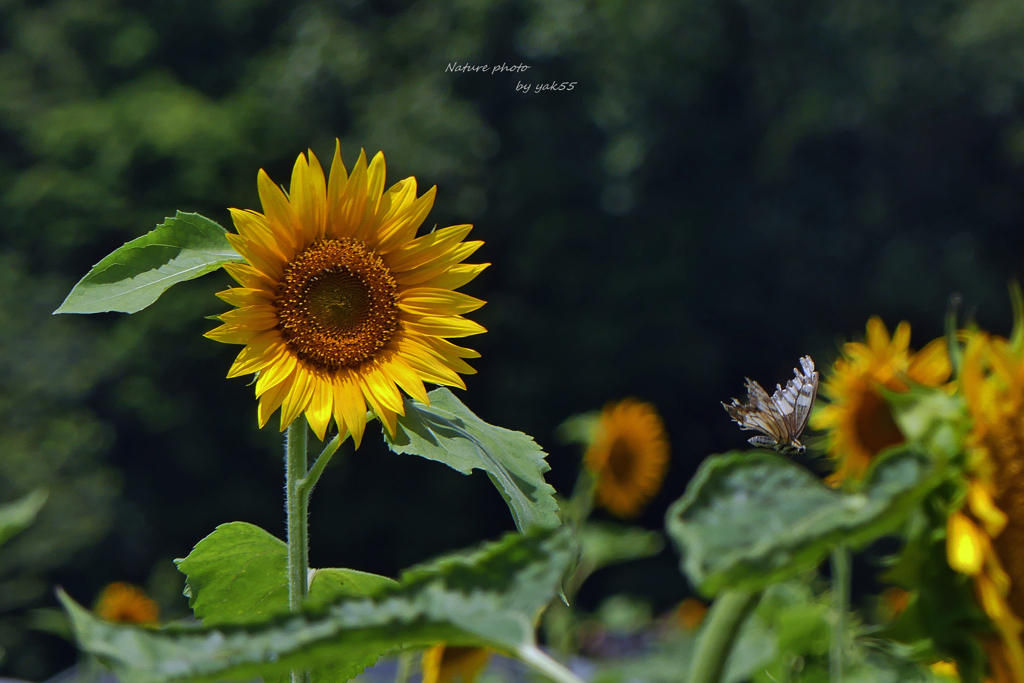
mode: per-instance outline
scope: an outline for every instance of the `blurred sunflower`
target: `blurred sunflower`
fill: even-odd
[[[880,388],[900,393],[909,390],[907,379],[922,385],[934,387],[944,384],[949,378],[951,370],[944,339],[936,339],[915,354],[909,350],[910,326],[906,321],[900,323],[891,338],[881,318],[873,317],[867,322],[865,343],[851,342],[843,345],[841,357],[835,361],[830,376],[821,389],[830,402],[812,414],[810,426],[828,431],[828,454],[837,461],[836,470],[827,480],[830,485],[837,486],[847,479],[861,479],[874,457],[886,448],[901,443],[903,439]]]
[[[422,683],[452,683],[459,679],[464,683],[473,683],[486,666],[493,652],[485,648],[473,647],[451,646],[441,643],[426,650],[423,655],[422,662]]]
[[[124,623],[141,624],[149,624],[156,623],[159,618],[159,606],[141,589],[125,582],[116,582],[108,585],[102,590],[97,600],[94,610],[99,617],[108,621]]]
[[[705,618],[708,610],[707,605],[703,602],[694,598],[685,598],[672,612],[673,621],[681,630],[689,632],[698,630]]]
[[[428,402],[424,382],[465,388],[459,374],[476,372],[462,359],[480,356],[447,340],[485,332],[484,327],[461,316],[482,306],[484,301],[453,291],[476,277],[488,264],[462,264],[483,242],[463,242],[472,225],[457,225],[414,237],[433,204],[436,187],[416,198],[416,178],[406,178],[384,192],[385,160],[379,152],[368,166],[363,152],[348,176],[337,145],[328,180],[313,152],[297,157],[287,195],[261,170],[258,175],[258,189],[264,212],[230,209],[238,234],[227,234],[229,241],[248,263],[226,265],[226,270],[241,286],[217,294],[236,308],[218,317],[223,324],[205,335],[219,342],[245,345],[228,373],[228,378],[257,372],[258,421],[262,428],[279,407],[282,431],[303,413],[321,440],[333,416],[342,435],[346,428],[359,446],[370,409],[394,435],[397,414],[405,414],[400,388],[423,404]]]
[[[595,475],[597,502],[618,516],[626,518],[635,516],[660,487],[667,468],[669,448],[663,423],[653,404],[627,399],[620,402],[607,405],[602,412],[595,435],[584,457],[585,466]]]
[[[972,576],[978,601],[998,633],[998,639],[984,639],[993,678],[997,683],[1024,683],[1024,648],[1021,641],[1024,610],[1024,357],[1007,340],[977,332],[968,332],[960,385],[973,423],[966,442],[969,459],[969,476],[964,507],[950,515],[947,525],[947,556],[950,566],[958,572]]]

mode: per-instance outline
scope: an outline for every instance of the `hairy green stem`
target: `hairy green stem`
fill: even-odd
[[[299,495],[305,498],[307,504],[312,491],[324,470],[343,441],[342,436],[340,434],[332,439],[324,448],[308,472],[297,481],[296,486]],[[344,436],[347,438],[347,431]]]
[[[760,597],[761,593],[739,590],[729,590],[720,594],[710,608],[705,625],[697,642],[694,657],[692,661],[688,683],[719,683],[735,639],[742,625],[756,605]]]
[[[298,485],[307,475],[307,424],[305,418],[300,416],[287,428],[285,453],[286,467],[286,504],[289,606],[292,612],[298,612],[308,592],[308,575],[309,571],[308,550],[308,495],[304,495]],[[309,672],[292,671],[292,683],[305,683],[310,680]]]
[[[847,546],[840,544],[833,548],[831,558],[832,578],[835,614],[833,618],[830,651],[830,683],[842,683],[845,655],[846,624],[850,598],[851,562],[850,550]]]
[[[519,648],[515,651],[518,658],[539,673],[557,683],[585,683],[577,675],[542,651],[532,643]]]

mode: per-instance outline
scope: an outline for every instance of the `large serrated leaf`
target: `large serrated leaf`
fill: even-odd
[[[4,543],[18,533],[30,526],[46,502],[48,497],[47,491],[43,489],[36,489],[16,501],[0,506],[0,544]]]
[[[194,613],[207,626],[239,625],[264,622],[289,613],[287,563],[287,547],[285,543],[261,528],[245,522],[222,524],[198,543],[187,557],[176,561],[178,567],[186,576],[186,593]],[[312,608],[323,608],[343,598],[369,597],[397,584],[393,579],[356,570],[328,568],[311,570],[310,575],[309,594],[305,604]],[[346,680],[373,662],[388,649],[376,650],[371,648],[364,651],[361,658],[346,662],[341,666],[323,667],[314,672],[313,683]]]
[[[550,469],[545,459],[546,455],[528,435],[488,424],[476,416],[447,389],[443,388],[429,392],[430,406],[408,398],[405,402],[405,416],[398,416],[398,427],[393,440],[384,433],[389,446],[394,452],[413,454],[443,463],[466,475],[474,469],[484,470],[507,502],[519,529],[524,531],[534,526],[553,527],[560,524],[554,489],[544,480],[544,473]]]
[[[154,303],[164,291],[175,284],[196,278],[218,269],[227,263],[244,261],[242,257],[233,249],[225,237],[226,231],[215,222],[198,214],[179,212],[152,231],[123,245],[96,264],[75,286],[55,313],[95,313],[113,311],[134,313]]]
[[[104,661],[125,683],[169,683],[173,681],[243,680],[259,675],[270,676],[294,669],[324,669],[364,661],[368,654],[396,647],[423,647],[437,642],[515,650],[532,645],[534,617],[554,595],[561,578],[576,550],[570,533],[563,529],[539,529],[527,535],[511,534],[496,542],[407,571],[398,584],[371,598],[344,598],[325,608],[276,618],[266,623],[221,628],[173,626],[160,630],[101,621],[61,592],[60,597],[70,615],[80,648]],[[348,676],[358,673],[354,665]]]
[[[811,473],[787,459],[767,451],[734,452],[706,459],[683,495],[667,512],[667,530],[681,552],[683,570],[704,595],[711,596],[726,588],[757,590],[819,565],[837,542],[857,546],[894,531],[903,521],[907,512],[938,482],[937,469],[929,458],[910,448],[892,451],[876,460],[860,493],[846,493],[830,489]]]
[[[186,575],[186,589],[193,612],[206,626],[237,625],[265,621],[271,617],[288,613],[287,545],[260,527],[244,522],[233,522],[221,525],[198,543],[187,557],[176,561],[179,570]],[[343,597],[366,597],[396,583],[393,579],[355,570],[330,568],[311,570],[308,605],[322,606]]]

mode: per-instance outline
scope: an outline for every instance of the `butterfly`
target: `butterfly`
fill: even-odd
[[[770,398],[760,384],[747,378],[745,386],[748,394],[746,405],[734,398],[730,404],[721,403],[732,419],[744,430],[754,430],[762,433],[747,440],[753,445],[773,448],[782,453],[801,453],[806,449],[799,439],[807,424],[818,389],[819,375],[811,358],[806,355],[800,359],[800,369],[794,369],[795,378],[790,380],[784,390],[780,385]]]

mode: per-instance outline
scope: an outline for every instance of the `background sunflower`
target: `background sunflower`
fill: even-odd
[[[592,441],[584,456],[584,464],[596,479],[596,502],[618,516],[626,518],[635,517],[646,503],[658,492],[668,467],[669,447],[663,423],[653,405],[631,399],[609,404],[603,409]]]
[[[873,317],[867,323],[865,342],[849,342],[842,347],[842,357],[836,360],[820,390],[829,402],[812,413],[810,427],[827,431],[829,457],[835,460],[835,470],[828,480],[835,487],[848,479],[857,480],[862,478],[873,458],[887,448],[902,443],[903,439],[881,390],[906,393],[911,382],[931,387],[939,386],[948,380],[951,372],[945,340],[940,338],[931,342],[918,353],[910,351],[910,324],[904,321],[899,324],[891,338],[881,318]]]

